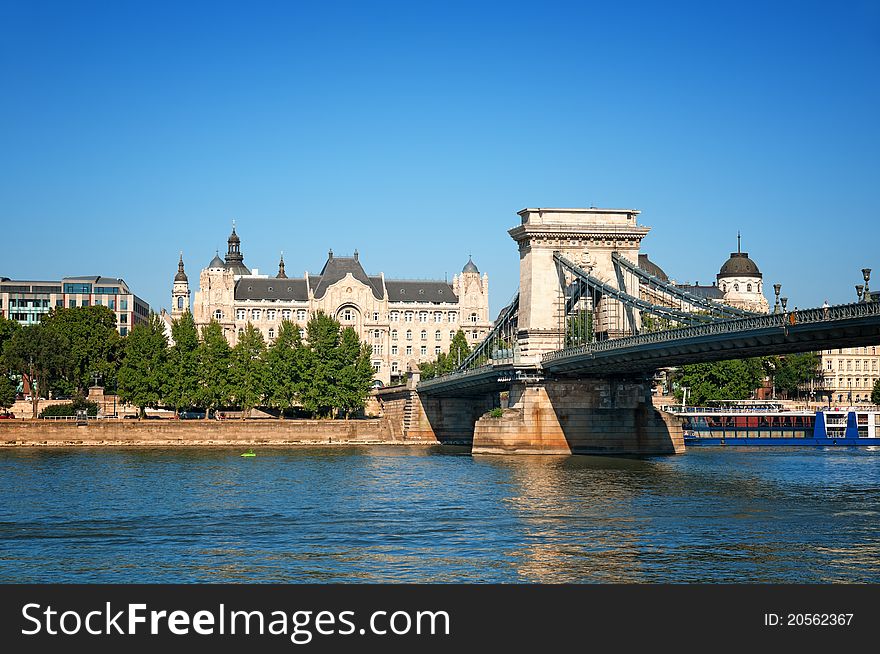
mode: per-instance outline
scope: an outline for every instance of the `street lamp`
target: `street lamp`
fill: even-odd
[[[863,299],[863,292],[864,286],[860,284],[855,285],[855,287],[857,294],[857,301],[862,303]]]
[[[780,300],[782,308],[782,312],[785,313],[787,305],[788,299],[787,297],[781,297]]]
[[[775,296],[775,300],[774,313],[779,313],[780,294],[781,290],[781,284],[777,283],[773,285]]]
[[[862,270],[863,278],[865,282],[864,289],[864,302],[871,302],[871,296],[869,290],[869,285],[871,269],[869,268],[863,268]]]

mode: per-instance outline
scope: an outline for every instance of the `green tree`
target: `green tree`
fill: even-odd
[[[809,384],[810,380],[818,379],[821,365],[821,357],[815,353],[802,353],[798,354],[791,354],[776,358],[774,369],[775,387],[789,399],[794,399],[798,394],[801,387]]]
[[[7,319],[0,315],[0,357],[2,357],[4,346],[21,327],[17,321]]]
[[[223,333],[222,327],[217,321],[213,320],[208,324],[202,327],[202,335],[197,354],[199,377],[200,382],[195,396],[197,405],[206,410],[205,417],[207,419],[211,410],[229,404],[231,393],[230,373],[231,349]]]
[[[279,329],[277,337],[268,349],[267,355],[268,375],[267,389],[269,405],[280,410],[279,419],[283,419],[285,410],[293,408],[299,401],[303,393],[307,370],[310,366],[310,353],[303,343],[298,326],[289,321],[283,321]]]
[[[198,331],[191,313],[187,311],[180,318],[173,321],[171,330],[174,343],[169,349],[165,375],[164,400],[168,405],[173,405],[177,414],[182,408],[194,406],[197,402],[197,393],[199,385],[198,355],[199,341]]]
[[[693,364],[682,366],[677,370],[674,380],[677,386],[675,393],[677,398],[681,401],[684,387],[689,389],[688,400],[691,405],[702,405],[712,400],[740,400],[750,398],[756,389],[763,385],[764,371],[760,358],[745,359]]]
[[[119,358],[121,339],[116,329],[115,313],[105,306],[90,306],[71,308],[56,307],[42,320],[45,326],[69,341],[69,365],[64,379],[59,388],[68,393],[78,390],[85,393],[93,382],[95,372],[101,376],[105,387],[116,387],[117,362]]]
[[[876,405],[880,405],[880,379],[878,379],[873,386],[871,398],[872,403]]]
[[[152,312],[147,323],[137,324],[123,340],[122,350],[123,354],[118,373],[118,391],[121,399],[138,407],[140,417],[144,416],[146,407],[157,407],[162,398],[168,350],[167,338],[160,318]]]
[[[266,347],[262,333],[249,323],[240,335],[238,341],[231,354],[231,388],[233,400],[241,407],[243,420],[253,408],[259,404],[265,395],[267,380]]]
[[[13,383],[6,374],[0,373],[0,408],[7,409],[14,405],[16,394],[16,384]]]
[[[8,368],[22,375],[30,387],[32,402],[32,416],[35,420],[38,415],[39,397],[48,397],[48,391],[54,380],[59,378],[65,373],[69,358],[69,343],[65,337],[42,324],[26,326],[17,330],[4,346],[4,358]]]
[[[420,363],[419,368],[422,379],[427,379],[452,372],[458,368],[467,358],[471,352],[470,348],[467,343],[467,339],[463,331],[459,329],[454,336],[447,353],[441,353],[435,361]]]
[[[363,408],[371,388],[374,376],[374,372],[371,362],[371,350],[369,346],[361,342],[353,328],[348,327],[341,331],[339,346],[337,350],[337,364],[339,368],[337,375],[337,382],[334,388],[336,399],[333,406],[344,413],[346,419],[353,413]]]
[[[334,408],[335,400],[334,386],[338,383],[339,365],[336,351],[340,342],[340,324],[334,319],[319,311],[307,323],[307,342],[309,350],[309,366],[306,373],[302,399],[303,406],[312,413],[320,417],[331,417]]]

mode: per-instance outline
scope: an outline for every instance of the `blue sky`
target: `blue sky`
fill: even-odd
[[[191,282],[224,243],[235,218],[247,265],[272,272],[283,249],[289,275],[319,271],[329,248],[342,255],[358,249],[366,271],[393,277],[442,278],[461,269],[469,254],[489,277],[493,312],[517,290],[518,254],[507,232],[523,207],[633,207],[652,230],[642,248],[677,281],[709,283],[736,244],[736,229],[769,284],[780,282],[793,307],[853,301],[862,266],[875,268],[880,289],[880,232],[876,196],[880,183],[880,3],[876,2],[541,2],[320,2],[53,2],[0,0],[0,208],[2,277],[47,279],[90,273],[122,277],[155,308],[167,306],[178,253],[183,250]]]

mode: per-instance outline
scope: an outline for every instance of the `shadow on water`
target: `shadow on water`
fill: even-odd
[[[254,448],[256,458],[241,458],[242,449],[12,449],[0,451],[0,488],[6,500],[0,507],[0,581],[163,582],[383,582],[848,582],[880,581],[880,491],[879,452],[706,448],[675,457],[631,458],[580,456],[470,456],[466,447],[338,447]]]

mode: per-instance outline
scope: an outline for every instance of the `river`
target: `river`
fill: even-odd
[[[692,448],[684,455],[635,459],[605,457],[477,456],[441,447],[256,448],[256,457],[243,459],[235,449],[59,449],[17,448],[0,450],[0,582],[170,583],[175,582],[523,582],[527,583],[662,582],[880,582],[880,449]]]

